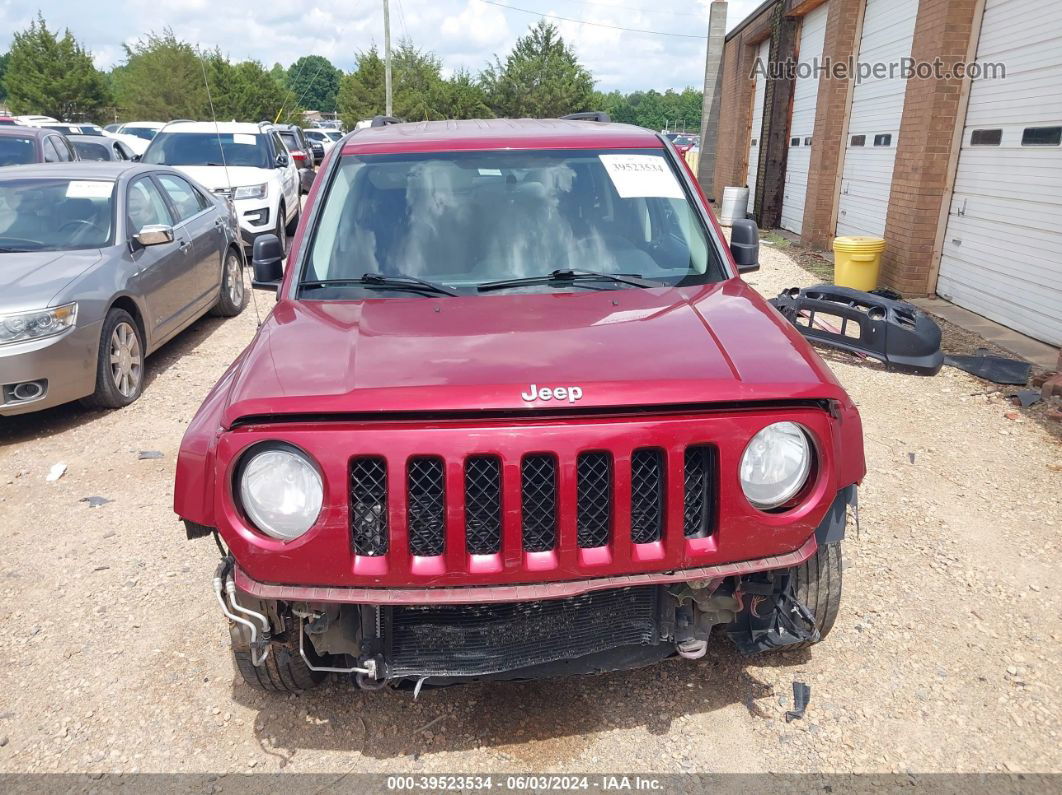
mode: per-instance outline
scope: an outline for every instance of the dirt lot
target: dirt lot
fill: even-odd
[[[951,369],[927,380],[831,358],[833,368],[862,408],[869,472],[861,494],[861,531],[851,528],[845,547],[845,601],[834,633],[815,649],[748,661],[720,640],[702,662],[673,661],[643,671],[570,681],[473,686],[423,692],[416,702],[409,693],[365,694],[337,681],[306,697],[272,698],[254,693],[233,677],[224,626],[209,587],[217,553],[209,539],[188,543],[170,508],[174,462],[182,432],[204,394],[254,332],[254,311],[229,321],[205,320],[150,361],[150,382],[141,401],[117,413],[65,408],[0,422],[0,526],[6,553],[0,561],[0,596],[7,607],[0,624],[0,771],[452,771],[672,772],[681,771],[1055,771],[1062,769],[1062,549],[1062,449],[1040,426],[1010,412],[981,382]],[[764,270],[749,279],[765,293],[815,280],[780,252],[767,250]],[[805,720],[784,722],[795,679],[811,684],[811,701]],[[66,476],[50,484],[45,475],[57,461],[67,464]],[[95,509],[82,500],[93,495],[112,501]],[[162,458],[139,460],[139,451],[160,451]]]

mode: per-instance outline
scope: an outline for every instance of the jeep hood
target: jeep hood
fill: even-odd
[[[431,298],[414,297],[342,302],[281,300],[244,354],[231,381],[222,422],[227,428],[241,418],[297,414],[405,412],[461,412],[670,405],[722,402],[844,397],[830,371],[791,326],[742,280],[736,279],[704,287],[605,290]],[[530,387],[581,387],[583,397],[574,405],[567,400],[523,400]]]

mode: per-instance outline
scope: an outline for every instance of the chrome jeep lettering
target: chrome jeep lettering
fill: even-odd
[[[541,387],[535,384],[531,384],[528,392],[521,393],[521,398],[528,403],[537,400],[566,400],[570,403],[574,403],[582,398],[583,394],[582,388],[577,386]]]

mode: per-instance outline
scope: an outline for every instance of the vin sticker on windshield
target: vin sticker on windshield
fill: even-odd
[[[68,183],[66,194],[66,198],[85,198],[90,199],[109,198],[113,187],[113,183],[104,181],[94,180],[87,180],[83,181],[73,180]]]
[[[232,139],[234,144],[249,145],[256,145],[255,136],[250,134],[245,134],[233,133]]]
[[[616,154],[603,154],[598,156],[621,198],[684,198],[682,188],[664,158],[650,155]]]

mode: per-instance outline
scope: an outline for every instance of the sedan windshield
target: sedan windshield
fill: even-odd
[[[153,140],[156,136],[158,132],[157,128],[149,127],[142,127],[128,126],[128,125],[121,128],[121,133],[130,135],[149,141]]]
[[[38,179],[0,179],[0,254],[46,250],[66,250],[99,248],[111,245],[113,233],[113,205],[114,183],[109,180],[80,180],[42,178]]]
[[[34,142],[32,138],[26,137],[8,136],[0,136],[0,166],[11,165],[35,163],[37,160]]]
[[[81,160],[107,161],[111,160],[111,152],[106,143],[89,141],[72,141],[75,150]]]
[[[322,204],[302,282],[333,282],[334,288],[313,291],[313,298],[344,298],[361,289],[356,281],[366,273],[415,277],[471,295],[489,283],[485,294],[505,290],[542,292],[554,290],[627,289],[652,283],[695,284],[722,280],[727,276],[703,223],[674,167],[662,149],[464,152],[344,157]],[[567,271],[594,272],[599,278],[568,278]],[[500,287],[494,282],[527,280]],[[345,292],[337,283],[352,280]]]
[[[265,136],[258,134],[198,132],[163,132],[156,136],[142,158],[144,163],[175,166],[222,166],[265,168],[269,167]]]

